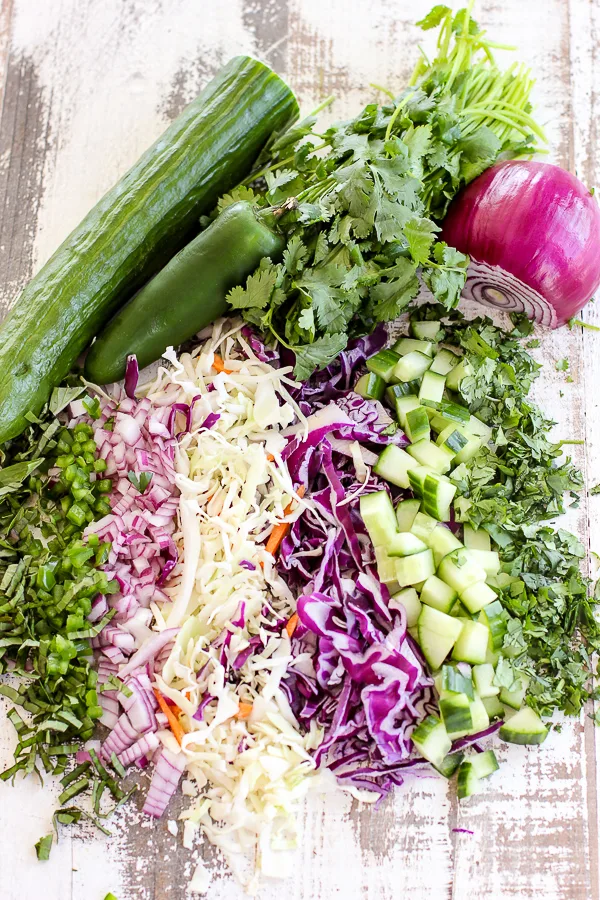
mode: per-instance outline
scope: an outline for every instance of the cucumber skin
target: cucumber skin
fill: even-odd
[[[284,239],[257,220],[253,206],[247,202],[240,201],[225,208],[213,223],[184,248],[114,316],[92,345],[85,361],[85,378],[97,384],[108,384],[124,378],[128,355],[135,353],[140,369],[160,358],[168,346],[177,346],[226,313],[229,307],[225,297],[230,289],[241,283],[256,269],[263,258],[268,256],[274,262],[280,261],[285,245]]]
[[[69,372],[76,360],[109,317],[151,277],[193,236],[199,216],[211,210],[219,197],[246,176],[268,137],[298,116],[298,105],[290,88],[266,65],[247,56],[234,57],[110,191],[101,199],[24,289],[0,329],[0,443],[16,436],[27,426],[26,412],[39,413],[54,386]]]

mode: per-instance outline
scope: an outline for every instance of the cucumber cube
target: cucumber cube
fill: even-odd
[[[395,342],[392,349],[402,357],[414,352],[419,352],[429,357],[433,358],[435,348],[433,343],[429,341],[423,341],[404,337]]]
[[[457,596],[455,591],[435,575],[431,575],[425,582],[421,591],[421,602],[444,613],[449,613],[453,606]]]
[[[419,398],[422,403],[426,401],[431,405],[438,406],[441,402],[443,397],[445,386],[445,376],[435,373],[428,370],[423,376],[419,393]]]
[[[422,341],[428,341],[435,342],[441,340],[444,334],[440,321],[431,320],[429,321],[417,321],[411,322],[411,329],[414,337]]]
[[[461,694],[465,694],[470,700],[474,700],[474,694],[472,674],[470,667],[462,664],[460,669],[458,665],[449,665],[445,664],[442,666],[441,679],[441,691]]]
[[[488,639],[488,631],[486,627],[480,623],[467,618],[459,620],[463,626],[460,634],[453,648],[452,656],[454,659],[475,664],[481,664],[485,662]]]
[[[521,744],[541,744],[547,738],[548,730],[536,712],[531,707],[524,707],[500,727],[500,738],[507,742]]]
[[[444,525],[438,524],[425,541],[434,554],[434,562],[438,568],[443,558],[455,550],[460,549],[462,545],[459,539],[455,536],[451,530]]]
[[[468,552],[464,549],[459,549],[454,551],[443,559],[439,567],[438,574],[440,578],[461,594],[470,586],[479,582],[485,582],[486,572],[469,558]]]
[[[408,453],[401,448],[391,443],[382,451],[376,464],[373,469],[374,473],[386,481],[399,487],[407,489],[411,487],[408,475],[408,470],[415,467],[415,461]]]
[[[415,516],[411,530],[411,531],[428,545],[428,539],[430,535],[437,526],[439,524],[436,519],[420,511]]]
[[[436,716],[430,715],[416,727],[411,736],[414,746],[421,755],[436,767],[440,767],[451,748],[451,741],[442,722]]]
[[[376,546],[386,545],[391,536],[397,532],[397,525],[393,506],[387,491],[378,491],[367,494],[362,494],[360,498],[360,513],[372,543]]]
[[[463,378],[473,375],[474,371],[467,359],[463,358],[448,374],[447,379],[447,386],[449,390],[458,391]]]
[[[436,442],[439,447],[444,448],[452,454],[452,460],[469,444],[469,439],[465,435],[456,425],[452,424],[448,426],[439,434]]]
[[[484,582],[480,582],[472,585],[461,593],[461,601],[470,613],[474,615],[493,602],[497,599],[496,593]]]
[[[416,460],[419,464],[428,466],[431,469],[439,474],[445,474],[450,470],[452,461],[454,454],[450,452],[443,447],[439,447],[434,443],[427,439],[421,439],[407,447],[407,453]],[[414,410],[409,416],[413,415],[418,411]]]
[[[500,688],[499,700],[506,705],[514,709],[520,709],[523,704],[526,694],[530,679],[523,673],[519,673],[520,686],[511,692],[505,688]]]
[[[380,351],[366,361],[366,366],[369,371],[378,376],[385,382],[389,382],[392,377],[393,372],[396,365],[400,360],[400,356],[392,350],[385,349]]]
[[[375,547],[375,555],[377,566],[378,579],[384,584],[388,585],[397,583],[396,572],[396,560],[389,556],[387,552],[387,547]]]
[[[489,663],[484,663],[473,666],[473,678],[477,694],[483,699],[499,695],[501,689],[493,684],[494,674],[494,667]]]
[[[399,532],[407,532],[411,530],[420,507],[420,501],[416,499],[400,501],[396,507],[396,516]]]
[[[416,590],[412,587],[408,587],[391,596],[389,603],[390,609],[404,609],[406,616],[407,629],[416,626],[420,613],[421,607],[421,602]]]
[[[469,525],[465,523],[463,540],[465,547],[470,550],[491,551],[491,540],[488,532],[481,528],[476,530]]]
[[[441,765],[435,767],[440,774],[449,779],[457,770],[464,758],[464,753],[460,751],[448,754],[443,760]]]
[[[498,696],[482,697],[481,699],[490,720],[501,718],[502,720],[505,716],[505,710]]]
[[[472,560],[484,569],[487,576],[494,576],[498,574],[500,569],[500,561],[498,552],[489,550],[469,549],[467,552]]]
[[[387,552],[390,557],[406,557],[417,553],[421,553],[428,550],[427,545],[420,539],[410,532],[399,532],[391,537],[387,547]]]
[[[432,372],[446,376],[450,373],[460,360],[461,359],[449,349],[443,348],[435,355],[431,368]]]
[[[396,579],[400,587],[411,586],[419,583],[425,580],[436,571],[433,560],[433,554],[429,549],[425,551],[401,558],[396,559]]]
[[[417,396],[412,394],[401,396],[397,396],[395,403],[395,415],[404,431],[406,428],[406,417],[409,412],[420,407],[420,403]]]
[[[489,629],[491,649],[494,651],[500,650],[503,646],[504,638],[507,628],[508,615],[499,600],[496,599],[484,607],[479,616],[479,621]]]
[[[471,712],[473,723],[472,734],[476,734],[488,728],[490,723],[489,716],[481,698],[476,695],[471,702]]]
[[[452,740],[462,737],[470,733],[473,725],[470,707],[470,701],[467,695],[463,693],[449,693],[444,695],[440,698],[439,705],[441,717],[449,737]]]
[[[386,382],[379,376],[369,371],[359,378],[354,388],[355,393],[366,399],[371,399],[381,401],[383,397],[386,386]]]
[[[406,382],[419,378],[428,370],[432,362],[432,358],[427,354],[415,350],[400,358],[393,370],[393,377],[399,381]]]
[[[432,669],[438,669],[451,651],[462,630],[462,624],[461,620],[451,617],[436,609],[423,604],[418,622],[418,641],[425,658]]]
[[[407,436],[412,443],[425,439],[429,440],[430,432],[429,418],[425,409],[423,406],[418,406],[406,412],[404,428]]]

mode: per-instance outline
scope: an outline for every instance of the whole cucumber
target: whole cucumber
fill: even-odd
[[[128,354],[135,354],[140,368],[148,365],[161,357],[166,347],[179,345],[227,311],[226,295],[232,287],[241,283],[253,272],[264,257],[279,261],[285,246],[284,239],[263,222],[251,203],[240,201],[225,208],[215,221],[184,248],[127,304],[111,320],[92,346],[86,358],[85,377],[97,384],[111,383],[124,377]]]
[[[19,434],[27,426],[26,412],[39,413],[54,386],[68,373],[77,358],[113,313],[159,270],[191,238],[199,217],[213,208],[218,197],[244,178],[269,137],[298,115],[297,101],[289,87],[265,64],[242,55],[231,60],[117,184],[97,204],[25,288],[0,329],[0,443]]]

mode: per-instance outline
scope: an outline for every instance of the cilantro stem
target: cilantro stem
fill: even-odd
[[[387,142],[390,138],[393,127],[401,111],[411,97],[413,97],[415,92],[411,91],[400,100],[395,109],[391,117],[386,130],[384,141]]]
[[[576,325],[589,330],[596,331],[600,331],[600,327],[591,324],[579,319],[573,318],[569,320],[569,327],[573,328],[572,327]]]
[[[584,445],[586,440],[580,439],[581,440],[572,439],[566,439],[558,442],[557,447],[559,448],[566,445]]]
[[[395,96],[391,91],[384,87],[375,83],[371,83],[368,85],[376,90],[381,92],[390,98],[395,103]]]

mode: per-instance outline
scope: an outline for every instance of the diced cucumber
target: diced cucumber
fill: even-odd
[[[469,432],[474,435],[481,438],[484,443],[488,443],[491,438],[492,434],[492,429],[478,418],[472,415],[471,415],[466,425]]]
[[[429,536],[439,523],[432,517],[420,511],[415,516],[411,530],[415,535],[428,544],[428,540]]]
[[[419,464],[427,466],[431,469],[439,474],[444,474],[450,470],[453,454],[427,439],[421,439],[412,444],[407,447],[407,453],[416,460]]]
[[[463,426],[466,426],[470,419],[470,414],[467,408],[461,405],[448,400],[442,400],[437,408],[437,413],[449,422],[455,422]]]
[[[458,363],[460,358],[451,351],[442,347],[435,356],[431,367],[431,371],[444,376],[447,376]]]
[[[391,537],[387,546],[387,552],[390,557],[403,557],[410,556],[416,553],[421,553],[429,549],[425,543],[410,532],[399,532]]]
[[[467,428],[462,428],[462,433],[468,439],[465,445],[455,456],[453,462],[456,466],[467,462],[477,454],[481,448],[482,444],[482,439],[477,436],[471,436]]]
[[[452,370],[449,374],[447,382],[447,386],[449,390],[455,391],[459,390],[460,383],[464,377],[470,376],[474,374],[473,368],[467,359],[463,358]]]
[[[418,622],[418,641],[425,658],[432,669],[438,669],[451,651],[462,630],[462,622],[455,618],[451,617],[432,607],[423,604]]]
[[[438,436],[436,443],[440,447],[442,447],[452,454],[452,460],[464,449],[469,441],[461,429],[452,424],[442,430]]]
[[[470,733],[473,724],[470,707],[470,701],[467,695],[463,693],[449,693],[444,695],[440,698],[439,705],[441,717],[449,737],[452,740],[462,737]]]
[[[433,357],[434,351],[434,344],[429,341],[422,341],[411,338],[403,337],[395,342],[392,349],[402,357],[414,352],[419,352],[429,357]]]
[[[474,615],[479,612],[485,607],[497,599],[496,593],[484,582],[479,582],[464,590],[461,594],[461,601],[470,613]]]
[[[426,439],[428,440],[430,436],[430,430],[429,419],[426,411],[424,407],[420,405],[408,411],[405,415],[405,420],[404,429],[409,440],[413,443]]]
[[[445,377],[429,370],[423,376],[419,392],[419,398],[422,403],[427,402],[430,406],[434,404],[439,405],[443,398],[445,383]]]
[[[418,497],[422,497],[424,492],[426,478],[431,472],[428,466],[417,465],[415,460],[415,464],[413,468],[409,470],[409,476],[410,486],[413,491]],[[424,504],[422,504],[422,508],[424,508]]]
[[[477,530],[473,529],[470,525],[465,524],[463,541],[466,548],[470,550],[491,551],[491,541],[488,532],[481,528]]]
[[[393,372],[396,365],[400,359],[400,355],[392,350],[385,349],[380,351],[366,361],[366,366],[369,371],[383,379],[385,382],[389,382],[392,377]]]
[[[386,481],[399,487],[407,489],[411,487],[408,475],[408,470],[415,467],[415,460],[403,449],[393,444],[389,444],[381,453],[378,460],[373,469],[374,473]]]
[[[439,523],[426,540],[427,545],[434,552],[434,561],[437,568],[445,556],[457,549],[461,548],[462,544],[449,528]]]
[[[528,676],[523,673],[519,673],[520,687],[512,691],[510,691],[505,688],[501,688],[499,696],[500,701],[513,709],[519,710],[523,704],[530,680]]]
[[[372,372],[368,372],[359,378],[354,388],[355,393],[366,399],[371,399],[381,401],[383,397],[386,386],[386,382],[379,376]]]
[[[411,329],[414,336],[420,340],[436,342],[441,339],[443,333],[440,321],[430,320],[432,321],[415,321],[411,322]]]
[[[387,552],[387,546],[380,546],[374,548],[375,555],[379,580],[385,585],[397,584],[396,563],[396,559],[389,556]]]
[[[417,396],[412,394],[396,397],[395,408],[395,414],[402,428],[406,431],[406,417],[410,411],[419,408],[421,406]]]
[[[457,423],[450,420],[446,419],[437,412],[437,410],[431,409],[431,415],[430,424],[432,429],[439,434],[450,426],[456,427]]]
[[[486,572],[469,558],[468,552],[464,549],[458,549],[444,558],[440,564],[438,572],[439,577],[461,594],[470,586],[479,582],[485,582]]]
[[[486,575],[493,576],[497,575],[500,569],[500,561],[498,552],[490,550],[469,549],[468,553],[472,560],[484,569],[486,573]]]
[[[471,756],[462,763],[458,771],[457,791],[459,799],[464,799],[478,792],[481,788],[481,781],[491,775],[500,768],[495,754],[493,750],[487,750],[487,751]]]
[[[501,739],[507,742],[519,744],[542,744],[548,734],[548,730],[536,712],[531,707],[524,707],[502,725],[499,732]]]
[[[383,490],[366,494],[362,494],[360,498],[360,513],[372,543],[376,546],[385,546],[391,536],[397,532],[397,524],[394,509],[390,498],[387,492]]]
[[[505,717],[505,709],[497,696],[481,697],[483,704],[490,719],[491,720]]]
[[[492,637],[490,633],[488,640],[488,645],[485,662],[491,664],[495,668],[498,663],[501,653],[493,648]]]
[[[450,517],[450,505],[456,492],[456,486],[449,481],[445,476],[432,471],[427,467],[423,466],[411,471],[409,475],[412,489],[422,497],[422,507],[424,511],[440,521],[447,521]],[[418,471],[418,475],[413,480],[412,473]]]
[[[419,499],[411,499],[398,502],[396,508],[396,516],[399,532],[405,532],[411,531],[416,517],[419,511],[421,503]]]
[[[474,694],[472,674],[470,667],[466,665],[461,666],[444,664],[442,667],[441,678],[441,687],[443,691],[464,694],[472,701],[474,698]]]
[[[462,629],[453,649],[452,655],[453,659],[466,662],[473,664],[481,664],[485,662],[488,638],[488,631],[486,627],[479,622],[476,622],[470,619],[463,618],[458,620],[462,623]]]
[[[435,575],[431,575],[425,582],[421,591],[421,602],[444,613],[449,613],[453,606],[457,596],[455,591]]]
[[[496,696],[500,693],[500,688],[493,684],[494,674],[494,666],[488,663],[483,663],[474,666],[472,671],[474,684],[478,695],[483,699]]]
[[[392,376],[400,381],[407,382],[421,377],[429,368],[432,362],[431,356],[417,351],[413,351],[401,357],[394,367]]]
[[[437,768],[442,765],[451,748],[451,741],[447,734],[444,724],[436,716],[430,715],[416,727],[411,736],[414,745],[420,754]]]
[[[408,587],[396,593],[390,597],[389,606],[392,609],[397,609],[401,607],[405,610],[406,616],[407,628],[411,628],[416,625],[420,614],[421,606],[421,602],[416,590],[412,587]]]
[[[465,799],[479,792],[482,786],[480,780],[476,775],[470,760],[463,761],[458,770],[457,781],[457,795],[460,800]]]
[[[465,606],[461,603],[460,599],[457,599],[451,609],[449,614],[453,616],[467,618],[469,617],[469,613]]]
[[[482,699],[478,696],[476,694],[470,705],[473,724],[472,731],[471,733],[476,734],[488,728],[490,723],[489,716]]]
[[[461,750],[453,753],[449,753],[444,759],[440,765],[435,767],[440,774],[449,779],[457,770],[464,758],[464,754]]]
[[[435,568],[433,560],[433,554],[429,549],[425,551],[401,558],[396,558],[396,579],[400,587],[411,586],[423,581],[435,572]]]
[[[470,757],[469,760],[478,778],[482,779],[488,777],[500,768],[494,751],[490,749]]]
[[[499,650],[502,648],[507,628],[508,615],[499,600],[497,598],[482,609],[478,620],[487,627],[490,633],[490,642],[492,651]]]
[[[396,406],[396,400],[401,397],[409,395],[418,395],[420,387],[420,382],[418,381],[404,383],[402,382],[390,385],[385,390],[385,398],[391,408],[395,410]]]

